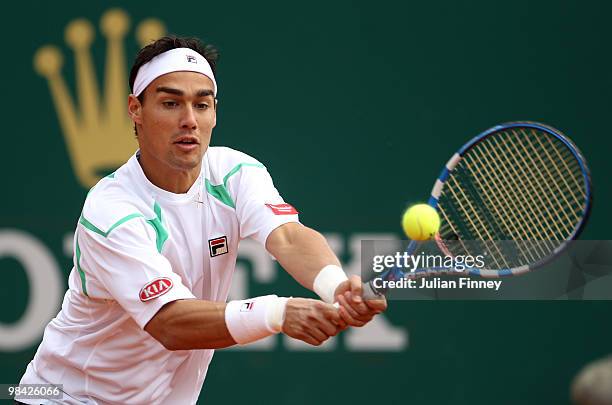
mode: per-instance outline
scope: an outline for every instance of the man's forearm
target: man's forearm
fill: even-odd
[[[145,330],[166,347],[171,350],[212,349],[228,347],[236,344],[225,323],[225,310],[226,304],[208,301],[190,299],[170,302],[163,307],[158,312],[145,327]]]
[[[374,315],[385,310],[387,306],[384,297],[373,302],[364,302],[362,298],[362,282],[359,276],[354,275],[349,279],[340,266],[339,261],[321,234],[298,223],[289,223],[279,227],[272,232],[266,242],[266,247],[269,252],[274,255],[286,271],[303,286],[316,292],[324,302],[338,304],[340,313],[344,322],[351,326],[362,326],[371,320]]]
[[[266,242],[266,248],[278,261],[285,270],[297,281],[306,288],[313,290],[313,282],[323,267],[330,265],[340,266],[340,262],[329,246],[324,237],[319,232],[297,223],[290,223],[282,226],[273,231]]]
[[[200,300],[178,300],[167,304],[145,325],[145,330],[169,350],[217,349],[237,344],[247,344],[282,331],[287,335],[313,345],[318,345],[341,330],[342,321],[335,307],[317,300],[297,298],[288,299],[274,295],[268,295],[240,301],[232,301],[227,304]]]

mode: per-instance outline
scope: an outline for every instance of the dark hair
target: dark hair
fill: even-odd
[[[197,38],[191,37],[185,37],[165,36],[143,47],[137,54],[130,72],[129,81],[129,85],[132,92],[136,76],[141,66],[148,62],[156,56],[175,48],[189,48],[201,54],[208,62],[214,75],[216,68],[216,63],[219,57],[219,53],[215,47],[211,45],[207,45]],[[137,97],[143,103],[144,92]]]

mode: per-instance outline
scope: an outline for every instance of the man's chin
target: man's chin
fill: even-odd
[[[174,156],[172,160],[172,166],[179,170],[191,170],[197,168],[201,164],[203,153],[191,153],[187,155],[178,156]]]

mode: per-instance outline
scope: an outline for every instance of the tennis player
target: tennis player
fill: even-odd
[[[313,345],[319,345],[348,326],[362,326],[387,307],[385,300],[365,301],[361,298],[361,280],[355,275],[349,279],[321,234],[299,223],[297,210],[282,199],[264,165],[246,154],[226,147],[208,147],[215,124],[218,88],[215,76],[216,50],[196,39],[164,37],[140,50],[131,71],[128,112],[134,123],[139,149],[120,169],[100,181],[88,194],[74,236],[74,264],[61,311],[47,326],[41,343],[20,384],[63,384],[64,404],[194,404],[198,398],[214,349],[247,344],[280,332]],[[250,237],[260,242],[299,283],[317,293],[323,301],[270,295],[226,303],[236,261],[239,241]],[[23,404],[42,402],[38,400],[23,400]]]

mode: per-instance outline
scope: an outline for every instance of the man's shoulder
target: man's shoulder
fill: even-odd
[[[205,157],[207,170],[206,177],[212,180],[224,182],[229,177],[241,170],[244,167],[254,167],[265,168],[265,166],[259,161],[253,157],[243,152],[227,147],[209,147]]]
[[[213,147],[209,147],[206,153],[205,159],[206,159],[211,167],[218,168],[230,169],[241,163],[261,164],[257,159],[245,153],[238,150],[222,146],[217,146]]]
[[[90,190],[85,201],[79,222],[87,228],[92,230],[97,233],[107,236],[114,227],[125,221],[139,217],[145,217],[148,213],[147,205],[145,201],[136,194],[135,191],[119,180],[112,175],[103,179],[95,186]]]

